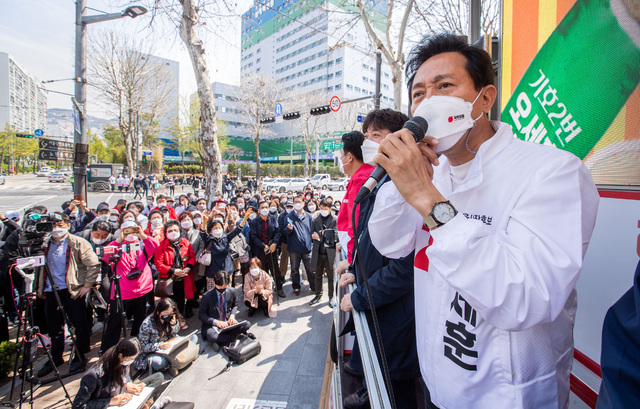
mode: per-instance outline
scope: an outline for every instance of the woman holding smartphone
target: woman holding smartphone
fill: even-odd
[[[137,222],[129,220],[122,223],[119,237],[107,245],[114,247],[116,259],[112,264],[109,259],[112,255],[105,254],[102,260],[111,264],[111,283],[109,313],[102,339],[101,352],[107,351],[111,347],[117,344],[122,330],[121,312],[118,308],[116,300],[116,284],[119,288],[123,307],[127,316],[133,316],[133,324],[130,335],[137,336],[141,325],[146,315],[146,304],[147,294],[153,290],[153,281],[152,272],[147,259],[155,253],[160,243],[154,238],[147,236]],[[114,274],[121,278],[114,280]]]

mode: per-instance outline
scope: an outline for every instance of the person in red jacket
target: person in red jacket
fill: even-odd
[[[166,238],[160,244],[154,255],[155,265],[161,278],[168,278],[173,277],[173,295],[170,297],[177,303],[179,314],[184,314],[185,318],[191,318],[193,314],[190,307],[185,310],[185,301],[194,298],[195,289],[194,267],[196,263],[195,253],[188,239],[181,237],[181,233],[180,224],[174,220],[169,220],[164,227],[164,233]]]

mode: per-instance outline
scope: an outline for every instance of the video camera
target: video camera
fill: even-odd
[[[141,250],[143,248],[139,242],[135,242],[133,243],[123,243],[119,248],[116,246],[108,246],[96,247],[95,251],[97,256],[101,258],[105,256],[112,256],[124,253],[129,253],[133,251]]]
[[[21,255],[25,257],[39,256],[44,254],[44,241],[53,230],[54,226],[64,220],[60,214],[53,213],[47,214],[31,213],[25,216],[24,223],[24,227],[20,235],[18,243]]]

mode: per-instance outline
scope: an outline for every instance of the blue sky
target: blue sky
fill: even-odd
[[[74,75],[75,7],[75,0],[0,0],[0,52],[7,52],[31,75],[43,80],[70,78]],[[155,54],[161,57],[173,59],[180,62],[180,95],[189,95],[195,91],[195,80],[190,60],[176,31],[165,21],[160,20],[160,25],[153,30],[147,28],[151,17],[147,14],[133,20],[128,18],[88,26],[89,36],[92,30],[114,29],[138,36],[142,36],[155,44]],[[240,59],[240,19],[226,17],[224,23],[227,27],[219,33],[204,32],[203,38],[209,59],[209,66],[212,81],[230,82],[235,84],[239,83]],[[107,12],[116,12],[125,8],[126,0],[87,0],[88,7]],[[48,108],[71,108],[70,97],[48,92]],[[64,92],[73,93],[73,82],[67,81],[47,84],[48,89]],[[106,117],[104,110],[95,104],[91,104],[91,90],[89,92],[88,114],[97,116]],[[238,16],[253,3],[249,0],[239,1]],[[94,10],[88,10],[88,15],[101,14]],[[217,25],[208,23],[208,27]]]

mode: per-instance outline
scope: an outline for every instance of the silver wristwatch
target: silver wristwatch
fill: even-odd
[[[455,217],[458,213],[454,206],[448,201],[439,202],[434,205],[431,212],[425,219],[425,225],[431,230],[436,229],[449,221]]]

